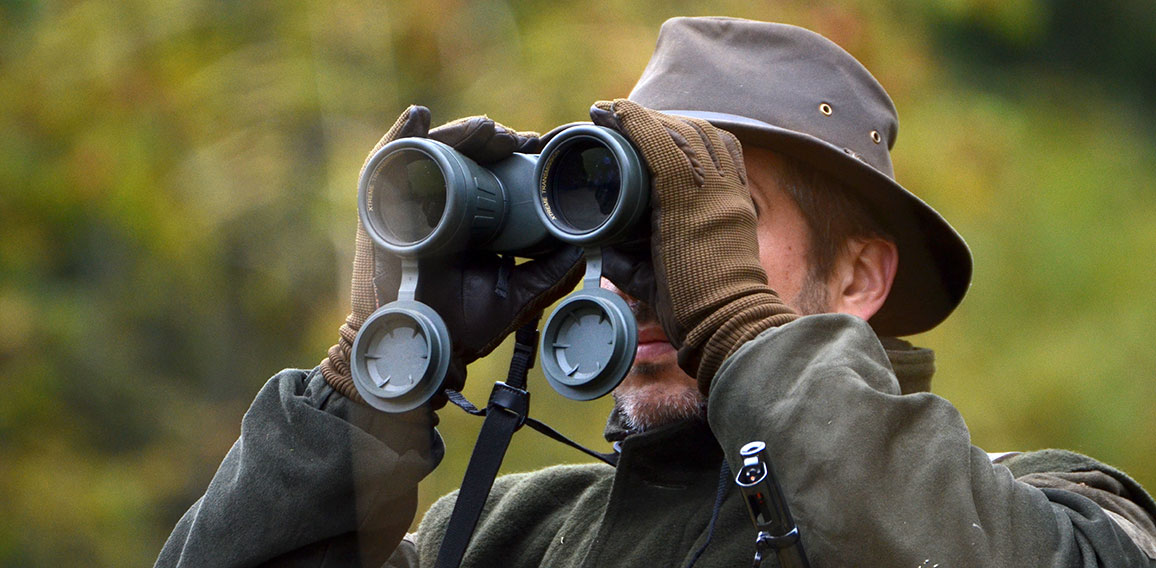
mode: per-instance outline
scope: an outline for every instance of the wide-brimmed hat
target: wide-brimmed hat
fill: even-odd
[[[893,103],[881,85],[854,57],[821,35],[795,26],[728,18],[674,18],[663,24],[654,53],[629,98],[647,107],[672,114],[703,118],[737,136],[744,145],[767,148],[806,163],[833,177],[855,193],[894,240],[900,253],[897,273],[889,298],[869,322],[879,335],[902,336],[929,330],[945,319],[962,300],[970,283],[973,262],[967,245],[957,232],[932,208],[896,182],[889,152],[896,140],[898,119]]]

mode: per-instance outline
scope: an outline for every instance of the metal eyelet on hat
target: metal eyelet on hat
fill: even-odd
[[[872,141],[876,144],[880,144],[882,140],[880,133],[876,130],[872,130],[870,134]]]
[[[825,102],[819,103],[819,109],[822,114],[826,116],[831,116],[833,112],[833,109],[831,105]]]

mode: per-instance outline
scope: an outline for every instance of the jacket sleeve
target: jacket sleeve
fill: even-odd
[[[263,564],[282,566],[382,566],[397,549],[416,512],[418,482],[437,465],[445,449],[434,427],[436,418],[427,408],[403,415],[387,415],[352,402],[333,390],[315,368],[312,372],[289,370],[277,374],[263,387],[242,420],[241,435],[225,457],[204,494],[181,518],[160,553],[156,566],[251,566]],[[400,549],[390,565],[404,566],[405,554]]]
[[[929,393],[902,395],[884,352],[870,327],[860,319],[843,315],[809,316],[764,333],[744,346],[725,362],[712,383],[707,417],[731,464],[738,463],[737,449],[751,440],[766,441],[813,566],[883,565],[920,567],[999,566],[1156,566],[1156,562],[1148,556],[1106,510],[1087,497],[1061,489],[1036,487],[1016,480],[1006,466],[993,465],[985,453],[971,445],[968,431],[958,411],[947,401]]]

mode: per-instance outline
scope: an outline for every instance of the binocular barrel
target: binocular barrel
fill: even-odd
[[[540,154],[515,154],[499,162],[482,166],[443,143],[423,138],[405,138],[389,143],[371,157],[359,181],[359,210],[364,228],[378,245],[406,258],[433,257],[474,249],[528,256],[550,249],[551,238],[581,246],[595,246],[620,241],[636,224],[650,204],[645,165],[632,145],[616,131],[593,125],[579,125],[563,130],[551,139]]]
[[[493,164],[480,165],[447,145],[427,138],[404,138],[388,143],[370,158],[359,181],[359,212],[364,229],[377,244],[402,258],[402,281],[397,300],[379,308],[365,320],[352,345],[351,374],[357,390],[368,403],[386,412],[405,412],[425,403],[442,389],[452,347],[450,332],[438,313],[415,296],[420,259],[480,250],[531,257],[547,253],[562,243],[583,247],[587,262],[583,288],[567,296],[547,319],[539,347],[547,380],[560,394],[576,400],[590,400],[607,394],[623,379],[633,360],[638,336],[635,321],[625,300],[599,287],[602,247],[632,238],[649,208],[649,183],[645,166],[634,147],[616,131],[592,125],[579,125],[560,130],[538,155],[517,153]]]

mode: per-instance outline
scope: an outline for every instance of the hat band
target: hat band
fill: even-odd
[[[675,115],[690,118],[696,118],[711,121],[722,121],[740,124],[756,128],[763,128],[780,129],[770,124],[756,119],[743,116],[726,113],[708,111],[686,110],[660,110],[666,114]]]

